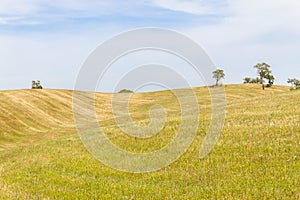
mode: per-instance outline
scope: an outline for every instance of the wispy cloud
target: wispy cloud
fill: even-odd
[[[73,19],[95,18],[111,16],[112,18],[116,18],[124,16],[127,16],[139,18],[162,18],[165,20],[170,14],[185,15],[183,14],[198,15],[204,15],[217,14],[217,8],[221,5],[220,1],[214,0],[207,1],[201,0],[167,0],[169,1],[161,0],[139,0],[141,1],[133,0],[122,1],[118,0],[54,0],[0,0],[0,16],[2,25],[15,24],[19,23],[24,25],[27,20],[29,24],[34,24],[31,22],[49,23],[60,20]],[[9,17],[20,18],[17,20],[4,20]]]
[[[154,4],[163,8],[172,10],[176,11],[180,11],[193,14],[212,14],[213,12],[213,11],[210,7],[203,5],[203,2],[201,1],[193,0],[189,1],[181,0],[154,0],[153,2]]]
[[[86,0],[88,1],[82,0],[73,0],[75,1],[67,0],[59,0],[61,1],[55,0],[21,0],[23,1],[15,0],[4,0],[0,1],[0,14],[3,15],[24,15],[43,14],[43,12],[54,11],[52,12],[65,11],[91,11],[96,10],[100,11],[102,7],[103,8],[106,8],[112,4],[110,3],[106,3],[110,1],[108,1]]]
[[[21,66],[26,66],[20,75],[26,81],[31,80],[32,74],[39,72],[36,76],[55,82],[58,72],[61,68],[64,74],[60,79],[68,81],[68,86],[72,85],[73,78],[66,78],[69,72],[78,68],[89,52],[105,39],[120,32],[134,28],[148,26],[154,26],[174,29],[187,34],[204,46],[217,65],[224,68],[228,75],[227,81],[240,82],[244,75],[249,75],[247,70],[241,69],[241,67],[250,67],[256,62],[263,61],[270,62],[275,74],[281,74],[278,79],[283,85],[291,72],[293,76],[300,76],[299,60],[300,44],[300,0],[292,0],[210,0],[129,0],[125,1],[115,0],[0,0],[0,62],[1,74],[0,81],[10,77],[12,85],[16,84],[14,74]],[[53,70],[53,75],[42,73]],[[15,89],[24,86],[14,85]],[[43,64],[43,71],[39,70]],[[79,52],[74,52],[76,48]]]
[[[1,25],[6,24],[8,23],[7,20],[8,19],[2,18],[0,18],[0,25],[3,24]]]
[[[211,14],[215,13],[215,11],[210,5],[204,4],[204,1],[198,0],[167,0],[169,1],[163,0],[153,0],[153,3],[158,6],[163,8],[175,11],[179,11],[194,14]]]
[[[47,23],[52,21],[63,20],[73,18],[86,18],[97,17],[105,15],[112,15],[118,13],[126,12],[126,10],[130,7],[125,3],[129,3],[129,5],[135,5],[136,8],[139,4],[130,4],[131,0],[125,2],[113,0],[114,1],[96,0],[21,0],[23,1],[15,0],[0,0],[0,16],[1,20],[0,23],[8,25],[11,24],[19,24],[23,25],[27,23],[27,24],[31,24],[38,21],[43,23]],[[9,20],[13,18],[15,20]]]
[[[17,16],[11,16],[9,17],[0,17],[0,25],[22,25],[22,26],[26,25],[30,26],[28,25],[38,25],[42,24],[42,22],[37,20],[27,19],[25,17]]]
[[[229,0],[226,13],[230,14],[222,18],[219,23],[182,28],[182,31],[186,33],[205,46],[208,52],[218,66],[226,68],[224,69],[233,75],[231,79],[234,82],[241,80],[241,77],[249,75],[250,67],[257,62],[264,61],[268,62],[273,66],[274,72],[278,77],[277,81],[284,85],[290,73],[300,75],[299,63],[297,54],[300,50],[300,20],[300,1],[296,0],[291,0],[287,1],[283,0],[266,0],[262,1],[258,0]]]
[[[209,38],[214,38],[214,42],[217,44],[239,44],[252,43],[262,37],[266,37],[266,35],[271,38],[277,35],[281,35],[283,39],[289,40],[288,35],[300,35],[300,21],[298,20],[300,17],[300,1],[296,0],[291,0],[287,1],[283,0],[266,0],[262,1],[258,0],[229,0],[228,3],[226,13],[231,13],[227,16],[222,18],[219,23],[206,25],[199,25],[194,27],[190,27],[189,30],[193,30],[199,34]],[[274,39],[273,43],[281,42]]]

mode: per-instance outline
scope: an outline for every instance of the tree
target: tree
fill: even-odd
[[[35,81],[32,81],[32,89],[43,89],[43,87],[41,85],[39,80]]]
[[[213,78],[216,79],[216,85],[217,87],[220,80],[225,78],[225,75],[224,70],[218,69],[214,71],[213,74]]]
[[[268,82],[267,87],[271,87],[274,84],[275,78],[272,74],[272,72],[270,68],[270,64],[269,66],[268,64],[263,62],[264,63],[258,63],[253,67],[257,69],[257,73],[259,77],[260,81],[260,82],[262,85],[262,87],[263,91],[265,87],[264,82],[265,84],[265,79],[269,81]]]
[[[287,82],[288,83],[292,85],[292,87],[297,88],[295,89],[300,89],[300,80],[299,80],[295,78],[293,79],[289,78]]]
[[[244,84],[248,84],[251,83],[251,78],[249,77],[245,77],[244,80]]]
[[[259,77],[253,78],[248,77],[244,78],[244,84],[257,84],[261,83],[261,81]]]
[[[261,81],[259,77],[257,77],[253,79],[252,78],[251,83],[256,84],[261,84]]]
[[[265,76],[267,77],[266,78],[268,81],[267,87],[270,87],[274,84],[275,78],[273,75],[269,74]]]

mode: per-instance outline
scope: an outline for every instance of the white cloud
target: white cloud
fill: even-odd
[[[111,14],[121,14],[129,16],[134,16],[147,13],[150,9],[163,8],[169,10],[189,13],[192,14],[211,14],[216,12],[216,6],[221,4],[214,0],[207,1],[203,0],[144,0],[140,1],[134,0],[129,0],[125,1],[115,0],[107,1],[109,0],[20,0],[0,0],[0,16],[19,16],[27,18],[34,17],[40,18],[44,16],[52,16],[58,15],[61,17],[70,17],[74,16],[78,17],[95,16]]]
[[[7,20],[4,18],[0,18],[0,25],[3,24],[7,24]]]
[[[38,11],[39,7],[37,3],[39,2],[36,0],[21,0],[23,1],[15,0],[1,0],[0,3],[0,14],[3,15],[22,15]]]
[[[214,24],[194,26],[189,28],[188,32],[194,35],[210,38],[214,44],[240,44],[251,43],[260,38],[261,37],[271,37],[275,35],[281,35],[283,36],[291,34],[300,35],[300,12],[300,1],[296,0],[291,0],[287,1],[283,0],[266,0],[262,1],[258,0],[229,0],[228,3],[226,13],[230,13],[227,17],[223,17],[219,23]],[[279,42],[281,41],[273,41],[273,43]]]
[[[153,0],[154,5],[167,9],[175,11],[180,11],[193,14],[211,14],[215,11],[212,8],[204,4],[202,0],[167,0],[169,1],[163,0]]]
[[[116,13],[123,13],[127,14],[131,13],[125,10],[131,7],[136,7],[141,4],[134,3],[134,0],[130,0],[125,2],[121,1],[114,0],[110,1],[102,0],[21,0],[23,1],[15,0],[0,0],[0,17],[1,19],[0,24],[32,24],[39,22],[40,23],[45,22],[46,24],[50,20],[61,19],[74,18],[95,17],[103,15],[108,15]],[[18,23],[18,20],[5,20],[5,18],[12,18],[10,17],[20,18]]]
[[[255,74],[251,67],[257,62],[265,61],[271,64],[280,84],[286,84],[286,79],[290,76],[300,76],[300,71],[298,57],[298,52],[300,52],[300,20],[300,1],[296,0],[266,0],[262,1],[258,0],[228,0],[227,10],[222,12],[229,14],[218,23],[206,25],[201,25],[188,28],[184,27],[182,31],[190,36],[204,46],[213,60],[218,66],[223,67],[232,75],[232,82],[240,81],[243,76],[249,74],[253,71],[253,76]]]
[[[43,23],[37,20],[26,19],[26,18],[18,16],[12,16],[10,17],[0,17],[0,25],[35,25]]]
[[[212,23],[196,24],[189,26],[173,27],[177,30],[187,34],[204,46],[217,65],[225,69],[228,75],[226,81],[240,82],[243,76],[255,74],[251,67],[256,62],[264,61],[269,62],[274,68],[274,72],[283,85],[291,72],[292,77],[300,77],[300,71],[298,57],[300,49],[300,0],[224,0],[226,4],[219,7],[218,0],[190,0],[159,0],[143,1],[130,0],[126,1],[69,0],[0,0],[0,25],[14,24],[30,24],[46,22],[55,15],[63,17],[75,16],[79,18],[107,14],[114,16],[111,20],[119,19],[123,16],[113,14],[118,13],[129,15],[141,15],[141,21],[162,8],[174,11],[184,12],[197,15],[213,13],[218,19]],[[70,31],[63,35],[52,30],[48,32],[32,29],[32,33],[20,34],[10,37],[0,36],[0,63],[1,71],[8,71],[0,79],[10,77],[13,82],[16,78],[14,74],[10,76],[9,72],[20,71],[20,77],[30,68],[37,78],[43,77],[43,72],[59,70],[66,74],[70,71],[74,72],[71,78],[67,79],[70,86],[75,75],[74,68],[64,69],[62,67],[72,66],[76,69],[88,53],[105,38],[110,38],[111,35],[128,29],[137,26],[134,21],[122,24],[106,24],[100,26],[91,21],[88,28],[73,33],[77,37],[70,40]],[[51,79],[46,73],[43,80],[53,81],[52,86],[56,87],[55,78]],[[158,15],[154,20],[165,20],[165,15]],[[35,72],[40,66],[44,66],[42,72]],[[24,81],[32,80],[29,73]],[[28,69],[18,70],[24,66],[28,67]],[[146,5],[151,7],[150,11],[146,9]],[[104,36],[99,35],[107,30]],[[84,49],[77,52],[73,52],[77,49]],[[202,16],[194,16],[199,20]],[[52,38],[60,38],[59,42]],[[37,40],[37,36],[43,37]],[[144,24],[147,25],[147,19]]]

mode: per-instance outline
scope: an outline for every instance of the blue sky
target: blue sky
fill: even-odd
[[[118,33],[142,27],[157,27],[171,29],[185,34],[201,45],[211,58],[218,68],[224,69],[226,73],[225,83],[241,83],[245,76],[257,76],[252,66],[259,62],[265,61],[271,65],[278,84],[286,84],[287,78],[300,78],[300,66],[299,62],[300,42],[300,1],[296,0],[222,0],[130,0],[126,1],[116,0],[17,0],[0,0],[0,89],[16,89],[29,88],[32,80],[39,79],[46,88],[73,89],[76,78],[81,66],[90,53],[100,44]]]

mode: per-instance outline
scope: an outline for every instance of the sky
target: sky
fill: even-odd
[[[300,0],[129,0],[125,1],[115,0],[0,0],[0,90],[22,89],[31,88],[31,80],[40,80],[44,88],[61,89],[74,89],[76,79],[81,67],[90,54],[98,46],[105,41],[120,33],[144,27],[155,27],[173,30],[188,36],[200,45],[209,56],[217,68],[223,69],[226,75],[224,83],[229,84],[242,83],[245,76],[255,77],[256,73],[252,66],[260,62],[266,62],[270,65],[276,79],[275,84],[286,85],[287,78],[300,78],[300,65],[299,61],[300,43]],[[107,75],[107,84],[115,84],[118,80],[117,67]],[[165,56],[165,58],[177,63],[173,67],[184,72],[188,66],[176,59]],[[119,65],[130,65],[129,60],[141,58],[139,54],[131,59],[125,59]],[[193,86],[201,85],[203,82],[192,81]],[[187,73],[186,78],[195,79],[192,74]],[[111,86],[103,87],[103,91],[110,91]],[[146,57],[153,54],[153,52],[145,52]],[[155,90],[153,86],[146,90]]]

